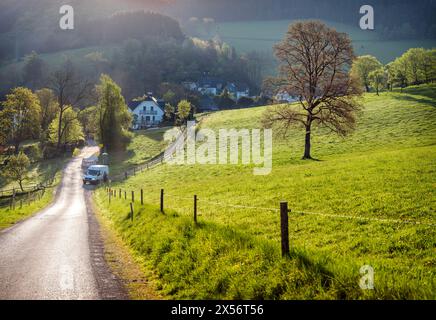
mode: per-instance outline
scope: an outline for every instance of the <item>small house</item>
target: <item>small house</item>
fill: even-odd
[[[133,100],[128,104],[129,110],[133,116],[132,129],[137,130],[144,129],[157,126],[163,121],[165,112],[164,113],[165,103],[163,100],[159,100],[153,97],[152,93],[148,93],[142,97]]]

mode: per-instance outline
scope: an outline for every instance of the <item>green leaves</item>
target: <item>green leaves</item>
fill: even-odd
[[[30,90],[22,87],[19,87],[12,90],[11,93],[6,96],[6,100],[2,103],[3,109],[0,113],[0,140],[4,140],[12,142],[17,149],[21,142],[27,139],[39,136],[40,126],[41,109],[38,97]]]

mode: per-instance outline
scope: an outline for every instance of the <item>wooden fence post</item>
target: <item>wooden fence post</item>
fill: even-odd
[[[196,225],[197,223],[197,195],[194,195],[194,221]]]
[[[127,198],[127,193],[128,192],[124,191],[124,195],[125,201]]]
[[[129,178],[128,177],[127,170],[125,173],[125,179]]]
[[[134,191],[131,191],[131,200],[133,203],[135,199],[134,198]]]
[[[140,190],[141,201],[141,205],[143,205],[144,204],[143,199],[143,189]]]
[[[123,190],[119,189],[119,196],[120,200],[122,196],[122,191]]]
[[[111,202],[112,192],[110,191],[108,195],[109,195],[109,205]]]
[[[160,210],[162,214],[164,211],[164,189],[161,189],[160,200]]]
[[[133,221],[134,211],[133,207],[133,203],[131,201],[130,206],[130,216],[132,223]]]
[[[12,205],[14,211],[15,209],[15,202],[16,192],[14,188],[13,190]]]
[[[282,255],[283,257],[288,256],[289,256],[290,251],[289,246],[289,238],[288,217],[288,203],[286,202],[281,202],[280,205],[281,225],[281,249]]]

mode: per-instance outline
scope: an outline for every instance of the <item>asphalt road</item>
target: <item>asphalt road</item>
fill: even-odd
[[[86,200],[88,191],[82,184],[81,162],[82,158],[89,156],[96,151],[97,147],[86,147],[83,151],[81,157],[75,158],[66,166],[61,184],[53,204],[36,215],[0,233],[0,299],[125,299],[126,295],[120,280],[113,275],[104,261],[104,248],[99,233],[99,226]]]

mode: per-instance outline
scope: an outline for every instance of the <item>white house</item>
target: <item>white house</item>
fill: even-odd
[[[279,102],[285,102],[290,103],[294,102],[299,101],[299,97],[296,95],[289,94],[289,93],[283,90],[279,92],[274,96],[274,99]]]
[[[129,110],[133,116],[132,129],[136,130],[143,129],[159,125],[163,121],[164,115],[164,108],[165,104],[163,100],[158,100],[149,93],[143,97],[139,99],[132,100],[129,104]]]

